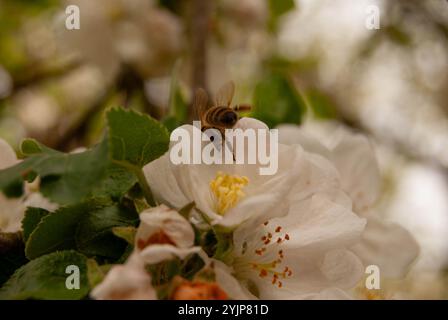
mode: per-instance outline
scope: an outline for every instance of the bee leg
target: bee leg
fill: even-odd
[[[232,152],[233,162],[237,161],[236,160],[234,148],[232,148],[233,146],[234,145],[230,143],[225,136],[226,135],[223,135],[224,139],[223,144],[224,147],[226,145],[228,149]]]
[[[240,105],[236,105],[233,107],[234,111],[240,112],[249,111],[253,108],[250,105],[246,104],[238,104]]]

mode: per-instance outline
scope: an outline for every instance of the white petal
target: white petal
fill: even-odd
[[[25,213],[27,207],[36,207],[45,209],[49,211],[54,211],[58,208],[58,204],[52,203],[47,199],[37,192],[32,192],[20,198],[8,198],[2,194],[0,194],[0,229],[4,232],[15,232],[21,230],[21,223],[24,217]]]
[[[365,265],[376,265],[380,267],[381,276],[396,278],[404,277],[412,264],[419,254],[419,246],[411,234],[407,230],[396,224],[384,222],[376,217],[370,216],[368,220],[366,229],[362,237],[362,242],[351,249],[361,258]]]
[[[166,154],[146,165],[143,169],[146,178],[150,186],[156,201],[166,204],[177,209],[181,208],[191,201],[184,195],[179,186],[177,181],[172,172],[169,155],[168,151]]]
[[[177,247],[184,248],[191,247],[194,243],[194,231],[189,222],[176,211],[171,209],[164,205],[160,205],[160,206],[143,211],[140,215],[141,222],[136,235],[136,247],[138,247],[138,242],[142,240],[144,241],[151,237],[155,233],[162,231],[172,240]]]
[[[213,259],[210,260],[213,261],[216,281],[222,290],[223,289],[231,299],[238,300],[250,300],[257,298],[251,294],[248,290],[241,285],[239,281],[232,276],[232,272],[230,268],[220,261]]]
[[[357,256],[348,250],[342,249],[338,249],[327,252],[321,264],[320,269],[323,274],[333,286],[340,287],[346,289],[353,288],[357,284],[364,274],[364,268]]]
[[[340,139],[342,135],[346,134],[347,130],[340,123],[340,122],[324,120],[309,120],[298,126],[297,126],[300,130],[303,135],[310,139],[315,141],[319,141],[319,144],[323,146],[327,149],[331,150]]]
[[[237,279],[232,276],[233,272],[232,268],[228,266],[221,261],[209,257],[202,248],[198,253],[198,254],[205,264],[212,267],[215,273],[215,278],[220,288],[224,290],[228,296],[232,299],[241,300],[251,300],[258,299],[254,296],[244,287],[241,284]]]
[[[378,164],[373,150],[370,143],[367,138],[361,135],[350,134],[346,134],[335,147],[333,151],[332,159],[340,173],[342,185],[343,189],[350,195],[353,200],[355,213],[362,214],[367,212],[369,208],[373,206],[379,195],[381,181]]]
[[[272,220],[272,224],[283,226],[284,230],[289,233],[291,239],[285,243],[285,246],[309,251],[336,248],[355,244],[359,241],[367,220],[359,217],[348,208],[332,201],[327,195],[329,193],[323,193],[315,195],[307,201],[302,201],[297,203],[292,206],[288,215],[282,218]]]
[[[25,210],[26,208],[20,198],[8,198],[0,193],[0,231],[5,232],[15,232],[21,230],[21,222],[24,216]]]
[[[246,117],[242,117],[242,118],[238,120],[238,121],[233,128],[234,129],[240,129],[244,130],[249,129],[260,129],[269,130],[268,126],[263,122],[254,118]]]
[[[264,279],[254,276],[250,278],[257,287],[259,292],[259,299],[303,299],[318,298],[316,295],[330,288],[337,287],[346,290],[354,288],[362,278],[364,270],[363,265],[356,255],[348,250],[338,249],[337,250],[329,251],[326,254],[314,256],[309,253],[301,257],[298,255],[292,259],[288,258],[285,262],[293,271],[292,277],[287,278],[278,278],[283,283],[281,288],[272,284],[270,277]],[[285,257],[291,253],[285,250]]]
[[[304,127],[288,124],[284,124],[277,127],[279,134],[279,143],[290,145],[298,144],[302,146],[304,150],[310,152],[319,154],[327,158],[329,158],[332,152],[322,143],[317,139],[308,133]]]
[[[59,207],[59,205],[51,202],[40,193],[38,192],[33,192],[26,196],[26,198],[24,202],[24,206],[27,207],[36,207],[44,209],[52,212],[57,210]]]
[[[94,288],[90,294],[92,298],[99,300],[153,300],[157,299],[156,294],[151,282],[151,276],[145,271],[143,263],[136,263],[137,258],[133,255],[130,259],[131,261],[123,265],[119,265],[113,266],[104,279],[99,285]]]
[[[191,202],[195,201],[197,206],[203,206],[202,210],[208,210],[207,204],[204,207],[203,199],[209,196],[208,184],[210,180],[214,178],[217,171],[215,165],[195,164],[174,164],[171,160],[170,152],[172,147],[177,144],[183,142],[177,142],[171,141],[170,150],[160,158],[150,163],[144,167],[145,176],[155,195],[156,199],[174,208],[179,209]],[[199,130],[191,125],[183,125],[177,129],[184,130],[189,134],[190,154],[190,160],[193,161],[193,153],[194,135],[192,131]],[[202,142],[201,146],[206,142]],[[202,195],[199,198],[198,194]]]
[[[303,146],[305,150],[321,155],[332,162],[340,173],[340,177],[343,188],[351,197],[354,203],[354,210],[359,214],[365,214],[378,198],[381,182],[378,165],[374,152],[368,139],[360,134],[354,134],[347,129],[332,122],[325,122],[313,121],[301,126],[283,125],[278,127],[279,131],[279,138],[282,143],[293,144],[299,144]]]
[[[294,300],[352,300],[354,299],[350,296],[344,291],[338,288],[329,288],[321,291],[317,293],[312,293],[300,295],[291,298]]]
[[[284,215],[287,213],[287,204],[280,201],[284,198],[284,194],[281,194],[281,189],[273,189],[271,194],[265,193],[255,196],[253,196],[243,201],[234,208],[229,211],[222,219],[215,221],[215,224],[219,224],[220,226],[232,228],[237,226],[245,222],[253,226],[258,225],[271,218]]]
[[[3,169],[10,167],[14,165],[18,162],[16,154],[12,148],[5,140],[1,139],[0,140],[0,170]]]
[[[237,273],[239,277],[245,276],[256,285],[261,299],[287,299],[301,294],[316,293],[329,287],[339,287],[343,289],[348,289],[352,287],[360,280],[363,273],[363,266],[360,260],[348,249],[359,241],[365,225],[365,219],[359,217],[348,208],[330,199],[326,191],[325,193],[315,195],[306,201],[300,201],[292,206],[285,217],[272,219],[264,226],[246,228],[244,225],[236,229],[234,233],[235,255],[239,256],[239,260],[243,259],[249,266],[252,262],[263,264],[275,260],[278,252],[282,249],[284,257],[280,269],[287,267],[292,271],[292,275],[283,279],[281,288],[272,285],[270,277],[260,277],[256,271],[243,270],[244,274]],[[254,249],[258,249],[263,246],[261,237],[269,232],[273,235],[272,240],[266,247],[266,252],[260,256],[254,253]],[[277,243],[277,238],[284,238],[281,242]],[[289,236],[289,240],[285,240],[286,232]],[[276,231],[278,226],[282,227],[280,231]]]
[[[301,172],[300,179],[297,180],[290,194],[289,198],[291,202],[305,199],[314,194],[320,192],[330,189],[337,189],[340,185],[340,176],[338,171],[330,161],[323,157],[317,154],[304,152],[304,154],[306,161],[306,166]]]
[[[252,225],[256,226],[272,218],[287,214],[288,204],[285,199],[297,183],[303,168],[303,156],[300,148],[287,148],[289,152],[287,158],[289,162],[284,162],[280,167],[277,174],[263,178],[252,178],[255,180],[249,180],[249,185],[245,191],[247,190],[247,197],[245,198],[233,208],[227,212],[223,219],[219,221],[220,225],[228,227],[232,226],[236,226],[246,221]]]
[[[220,219],[222,218],[216,211],[214,207],[214,201],[210,187],[210,182],[215,179],[218,172],[219,171],[229,172],[225,166],[200,164],[196,165],[179,165],[175,172],[176,177],[182,190],[189,190],[191,201],[194,201],[197,208],[212,220]]]
[[[201,249],[200,247],[184,248],[178,248],[174,246],[166,244],[156,244],[154,245],[150,245],[140,252],[140,256],[146,264],[156,264],[163,261],[172,259],[176,257],[181,259],[185,259],[190,254],[198,253]]]

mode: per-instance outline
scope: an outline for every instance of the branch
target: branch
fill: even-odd
[[[192,73],[192,92],[195,92],[199,88],[207,89],[207,43],[209,27],[212,0],[191,0],[190,30],[191,34]],[[193,118],[194,111],[190,107],[189,118]]]

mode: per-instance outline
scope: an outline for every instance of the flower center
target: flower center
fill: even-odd
[[[278,226],[271,230],[266,227],[269,222],[265,222],[265,231],[260,238],[256,239],[256,244],[249,247],[243,245],[242,251],[242,255],[248,257],[242,262],[246,265],[248,264],[253,271],[257,272],[258,277],[262,278],[266,278],[270,280],[271,284],[280,288],[283,286],[283,280],[292,276],[293,270],[283,262],[285,253],[282,247],[283,243],[290,240],[289,234],[282,231],[282,227]]]
[[[362,299],[371,300],[386,300],[392,298],[387,295],[385,291],[380,289],[366,289],[364,281],[361,281],[359,285],[356,287],[356,291],[357,295],[361,297]]]
[[[236,205],[245,195],[242,189],[249,183],[249,179],[245,176],[232,175],[226,174],[222,172],[218,172],[215,179],[210,182],[210,188],[216,200],[216,210],[220,215],[224,215],[228,210]]]
[[[167,244],[176,245],[173,241],[163,230],[159,230],[151,235],[148,239],[138,239],[137,246],[140,250],[142,250],[148,246],[150,245],[157,244]]]
[[[172,296],[172,300],[227,300],[228,298],[227,294],[219,287],[217,283],[197,282],[192,282],[186,281],[177,287],[174,292]]]

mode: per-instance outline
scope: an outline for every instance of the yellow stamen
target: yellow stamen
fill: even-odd
[[[210,182],[210,188],[214,195],[216,199],[216,210],[220,215],[224,215],[228,210],[236,205],[246,194],[241,190],[249,183],[249,179],[246,176],[242,176],[225,174],[222,172],[218,172],[216,178]]]
[[[362,299],[371,300],[387,300],[391,298],[391,293],[386,291],[388,290],[378,289],[367,289],[365,285],[365,281],[363,279],[358,285],[356,288],[356,292],[358,296]]]

